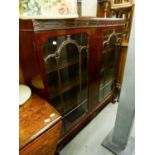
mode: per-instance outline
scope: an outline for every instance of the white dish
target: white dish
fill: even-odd
[[[19,106],[23,105],[31,96],[31,89],[27,86],[22,84],[20,85],[19,86]]]

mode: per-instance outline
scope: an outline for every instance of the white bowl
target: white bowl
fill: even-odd
[[[31,96],[31,90],[28,86],[21,84],[19,86],[19,106],[23,105]]]

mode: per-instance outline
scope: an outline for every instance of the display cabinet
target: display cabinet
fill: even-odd
[[[62,147],[96,115],[100,110],[117,96],[117,82],[120,56],[120,52],[119,48],[122,40],[122,34],[126,21],[123,19],[86,18],[82,17],[77,19],[55,20],[20,20],[20,61],[23,69],[23,73],[26,84],[30,86],[34,91],[51,103],[59,112],[62,116],[62,128],[61,137],[59,140],[59,146]]]

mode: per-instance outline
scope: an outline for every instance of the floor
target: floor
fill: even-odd
[[[85,128],[73,139],[61,150],[60,155],[115,155],[102,146],[101,145],[102,142],[111,130],[113,128],[115,121],[118,103],[114,104],[111,103],[103,109]],[[132,136],[134,136],[134,129],[132,132]]]

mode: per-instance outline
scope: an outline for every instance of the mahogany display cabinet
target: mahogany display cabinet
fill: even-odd
[[[20,20],[20,62],[22,66],[25,82],[38,94],[48,101],[51,105],[55,107],[62,116],[62,128],[61,137],[59,140],[59,147],[61,148],[83,128],[91,119],[95,117],[98,112],[110,102],[111,102],[117,97],[117,93],[119,62],[121,54],[120,46],[122,39],[122,33],[126,23],[125,19],[95,18],[81,17],[76,19],[54,20]]]

